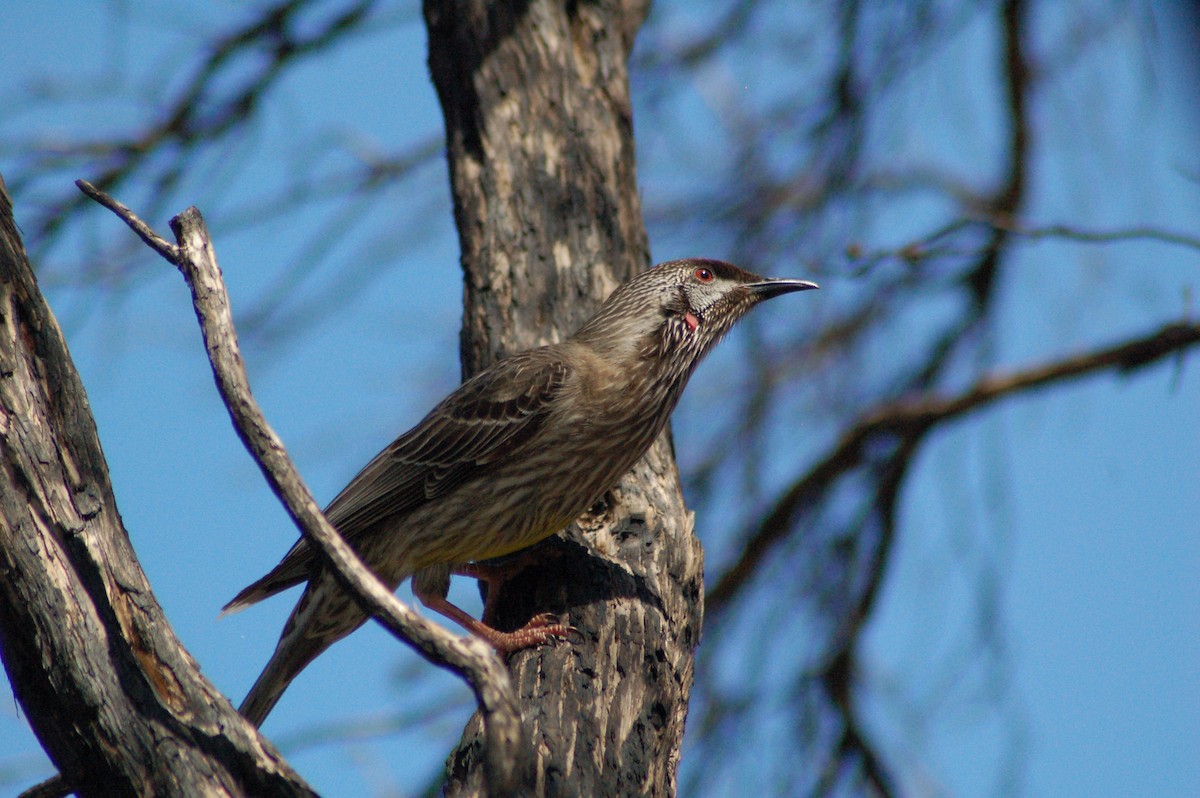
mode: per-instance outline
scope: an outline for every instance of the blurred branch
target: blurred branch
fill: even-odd
[[[98,173],[93,182],[101,191],[113,191],[140,174],[152,185],[152,212],[163,202],[188,172],[183,167],[191,155],[225,137],[247,121],[269,91],[299,59],[319,53],[366,23],[375,0],[356,0],[323,21],[310,20],[312,8],[325,4],[322,0],[283,0],[263,9],[259,16],[209,44],[202,62],[154,122],[124,137],[30,149],[27,166],[10,181],[14,193],[43,172],[71,165]],[[28,238],[41,248],[72,220],[83,204],[82,196],[64,196],[28,222]],[[156,156],[169,151],[169,161],[152,175],[143,174]],[[87,169],[84,159],[95,162]]]
[[[1057,239],[1088,244],[1102,244],[1128,242],[1154,242],[1200,250],[1200,237],[1150,226],[1138,226],[1108,229],[1086,229],[1070,224],[1024,225],[1010,219],[977,216],[957,219],[918,239],[900,247],[866,252],[857,244],[847,245],[846,255],[856,263],[851,274],[861,276],[885,263],[896,261],[911,265],[935,259],[971,257],[977,250],[964,247],[954,242],[954,234],[979,226],[1009,233],[1022,239],[1035,240]]]
[[[228,228],[234,231],[242,227],[286,215],[315,200],[331,199],[346,195],[372,190],[407,176],[417,169],[435,162],[444,152],[444,143],[442,135],[431,135],[406,147],[403,151],[382,157],[378,156],[368,157],[364,154],[353,167],[334,173],[322,175],[318,183],[290,186],[274,195],[254,201],[234,210],[229,214],[235,221]]]
[[[1032,92],[1030,58],[1025,49],[1026,0],[1005,0],[1000,9],[999,27],[1002,41],[1000,70],[1008,128],[1007,165],[1003,179],[984,204],[985,214],[990,217],[1016,219],[1025,198],[1032,134],[1028,112],[1028,94]],[[964,342],[972,339],[988,318],[1010,234],[1005,230],[992,227],[988,240],[974,264],[962,272],[959,283],[967,292],[969,301],[957,323],[950,325],[932,345],[925,365],[916,372],[907,387],[917,389],[930,388],[951,360],[951,356]]]
[[[124,206],[85,181],[78,181],[79,189],[111,210],[163,257],[178,267],[188,284],[218,388],[238,434],[290,516],[346,589],[375,620],[434,664],[452,671],[469,683],[476,696],[485,725],[485,758],[489,789],[498,795],[514,794],[523,764],[520,715],[512,682],[503,663],[486,643],[472,635],[462,639],[423,617],[399,600],[364,564],[324,516],[253,397],[237,341],[229,300],[206,226],[197,209],[191,207],[170,221],[178,246],[168,244]]]
[[[721,16],[702,33],[683,42],[673,43],[668,47],[640,50],[636,53],[631,66],[636,71],[644,71],[671,69],[696,69],[717,54],[720,50],[733,44],[745,30],[759,4],[751,0],[736,0]]]
[[[1017,372],[999,372],[991,357],[994,322],[1016,248],[1042,238],[1089,244],[1138,240],[1200,249],[1200,238],[1149,225],[1095,231],[1081,210],[1078,224],[1029,224],[1026,209],[1045,208],[1044,175],[1061,144],[1053,116],[1054,78],[1075,90],[1079,76],[1045,66],[1074,42],[1076,55],[1101,49],[1073,31],[1114,30],[1137,11],[1117,2],[1066,11],[1054,4],[1009,0],[980,4],[858,2],[816,4],[784,25],[783,4],[720,5],[740,13],[727,41],[713,27],[684,41],[701,43],[699,68],[681,77],[707,102],[720,145],[692,156],[704,178],[653,204],[655,219],[686,240],[727,248],[750,269],[802,259],[816,270],[855,236],[883,235],[912,244],[872,253],[846,246],[855,286],[817,318],[765,332],[788,340],[741,336],[748,365],[724,386],[734,406],[692,473],[692,497],[744,518],[727,540],[707,598],[708,623],[693,714],[700,755],[685,763],[694,792],[703,792],[721,772],[770,782],[772,763],[750,753],[731,766],[727,739],[780,744],[798,752],[804,771],[775,773],[778,780],[812,794],[903,790],[906,763],[872,741],[856,712],[868,674],[858,659],[859,637],[872,616],[897,533],[896,496],[927,433],[943,422],[1002,399],[1099,370],[1128,370],[1193,345],[1197,329],[1185,320],[1143,338],[1092,352],[1112,362],[1067,359]],[[781,421],[780,407],[798,407],[808,424],[843,433],[763,503],[754,498],[779,443],[766,426]],[[688,154],[689,131],[671,128],[672,112],[651,110],[659,126],[673,133],[671,155]],[[767,92],[752,89],[792,56],[797,66]],[[807,637],[803,647],[772,644],[781,626]],[[996,598],[982,581],[971,599],[983,607]],[[771,711],[795,720],[782,739]],[[647,62],[671,52],[671,40],[651,50]],[[669,35],[692,22],[678,14]],[[739,471],[748,477],[728,500]],[[987,89],[975,85],[979,69],[987,75]],[[972,77],[952,74],[970,63]],[[766,655],[770,668],[751,665]]]
[[[948,397],[933,395],[890,403],[869,412],[848,428],[833,448],[779,498],[757,529],[748,534],[733,565],[724,571],[706,597],[706,615],[711,618],[725,610],[778,542],[789,534],[799,513],[817,500],[840,476],[861,465],[874,440],[899,438],[904,444],[921,441],[933,428],[967,413],[988,407],[1001,399],[1103,371],[1127,373],[1200,343],[1200,325],[1185,320],[1171,323],[1145,336],[1020,371],[986,377],[964,392]]]
[[[857,710],[856,694],[857,644],[861,630],[870,616],[881,588],[897,530],[896,514],[900,489],[904,482],[919,442],[918,437],[908,439],[884,465],[878,476],[878,485],[872,506],[880,525],[878,545],[873,548],[871,562],[862,569],[869,574],[869,582],[857,597],[853,609],[847,614],[843,628],[838,633],[835,648],[820,676],[821,685],[839,712],[842,723],[840,738],[834,747],[837,755],[831,757],[816,791],[818,795],[831,794],[841,763],[855,756],[862,762],[863,778],[878,796],[892,796],[898,794],[881,756],[872,744]]]
[[[212,43],[208,55],[155,123],[123,140],[102,140],[71,145],[70,152],[104,160],[109,164],[94,182],[101,191],[112,191],[141,170],[158,151],[173,150],[172,164],[185,162],[188,152],[213,143],[247,122],[252,111],[294,60],[319,52],[364,22],[374,1],[360,0],[310,31],[300,31],[300,17],[320,0],[286,0],[264,9],[263,15]],[[77,196],[30,222],[30,238],[40,241],[51,237],[66,225],[84,202]],[[168,167],[155,181],[155,192],[161,199],[185,173],[177,167]],[[63,149],[59,146],[41,151],[42,160],[61,161]],[[249,63],[254,67],[238,73],[229,89],[223,87],[234,66],[245,67]],[[35,175],[47,165],[35,162],[27,174]],[[266,58],[241,60],[243,54],[257,54]],[[13,191],[19,190],[19,180],[13,180]]]
[[[270,222],[302,209],[322,218],[288,241],[293,251],[265,260],[270,278],[240,308],[238,322],[243,344],[253,341],[270,355],[334,317],[399,261],[398,252],[418,246],[441,229],[428,223],[432,211],[444,208],[445,197],[431,167],[444,151],[440,132],[429,126],[402,131],[404,142],[380,146],[340,118],[320,129],[307,125],[312,98],[301,96],[298,116],[289,76],[302,75],[317,61],[357,55],[372,46],[363,39],[420,21],[415,4],[385,6],[372,0],[270,0],[256,8],[205,12],[217,27],[211,32],[188,23],[185,43],[171,51],[169,68],[148,73],[115,71],[101,77],[73,76],[69,80],[87,83],[78,100],[113,121],[103,128],[70,126],[63,132],[47,127],[0,141],[0,157],[15,161],[7,176],[28,210],[23,219],[31,254],[45,285],[65,286],[82,295],[63,319],[69,329],[105,312],[95,293],[119,303],[139,282],[133,265],[138,246],[129,238],[113,238],[86,224],[72,224],[82,207],[80,194],[62,187],[81,173],[104,191],[130,193],[146,219],[165,218],[182,193],[202,192],[215,209],[209,220],[225,231],[271,228],[267,235],[279,235]],[[22,96],[54,105],[67,102],[43,81],[29,80]],[[424,184],[403,194],[402,225],[389,210],[403,182]],[[255,164],[291,160],[278,173],[264,176]],[[352,251],[364,229],[376,236],[361,252]],[[80,232],[90,240],[82,247],[74,242]]]
[[[1012,221],[995,218],[983,222],[999,229],[1004,229],[1020,237],[1033,240],[1055,238],[1084,243],[1111,243],[1118,242],[1151,241],[1174,245],[1200,250],[1200,237],[1180,233],[1149,226],[1139,226],[1106,230],[1087,230],[1073,225],[1061,224],[1054,224],[1042,226],[1023,226]]]

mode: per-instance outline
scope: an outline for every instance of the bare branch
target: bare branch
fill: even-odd
[[[980,221],[997,229],[1005,229],[1015,235],[1031,240],[1053,238],[1063,239],[1083,243],[1103,243],[1145,241],[1152,241],[1200,250],[1200,237],[1185,234],[1148,226],[1139,226],[1106,230],[1088,230],[1073,225],[1055,224],[1040,226],[1024,226],[1009,220],[994,218]]]
[[[922,440],[933,428],[974,410],[983,409],[1007,397],[1106,370],[1124,373],[1145,366],[1173,353],[1180,352],[1200,342],[1200,325],[1184,320],[1167,325],[1153,333],[1103,348],[1008,374],[986,376],[969,389],[950,398],[932,394],[916,399],[889,403],[865,414],[858,422],[850,426],[830,452],[780,497],[758,528],[747,536],[737,560],[722,574],[707,595],[706,610],[710,617],[724,610],[757,569],[774,544],[789,534],[798,512],[838,478],[861,463],[872,439],[878,436],[894,436],[906,442]]]
[[[1196,250],[1200,250],[1200,237],[1151,226],[1118,227],[1110,229],[1088,229],[1066,224],[1024,225],[1009,217],[993,216],[968,216],[959,218],[899,247],[867,251],[854,242],[846,247],[846,255],[855,262],[851,275],[861,276],[884,263],[896,261],[911,265],[935,259],[971,257],[978,254],[977,249],[965,247],[955,242],[954,236],[974,226],[981,226],[1028,240],[1058,239],[1086,244],[1102,244],[1126,242],[1154,242]]]
[[[83,796],[107,794],[230,794],[313,795],[312,790],[200,672],[167,621],[134,554],[120,518],[108,470],[83,388],[57,323],[37,285],[12,215],[13,207],[0,178],[0,293],[4,322],[0,339],[0,428],[4,429],[0,460],[0,652],[15,695],[48,756],[72,790]],[[53,780],[38,789],[46,795],[59,789]]]
[[[371,18],[372,0],[356,0],[318,25],[301,24],[313,4],[312,0],[279,0],[246,24],[213,41],[206,51],[205,57],[175,96],[152,123],[122,139],[77,143],[66,150],[68,158],[88,157],[99,174],[94,183],[108,192],[143,174],[152,183],[155,206],[182,180],[183,172],[174,167],[154,170],[154,157],[164,149],[175,148],[171,162],[176,165],[201,146],[219,140],[242,128],[251,114],[294,63],[329,48],[351,32],[362,28]],[[64,204],[54,203],[51,210],[31,220],[30,238],[40,244],[56,235],[80,208],[81,200],[64,198]],[[21,182],[55,166],[55,162],[64,159],[62,145],[39,153]],[[262,56],[250,61],[245,54]]]
[[[506,669],[492,649],[475,637],[460,639],[437,624],[422,618],[385,587],[365,566],[323,514],[252,395],[237,341],[229,300],[206,226],[199,211],[190,207],[170,221],[179,246],[153,247],[179,268],[189,286],[216,382],[239,436],[301,532],[308,538],[344,587],[372,617],[432,663],[447,668],[470,683],[484,718],[488,786],[498,795],[515,794],[523,749],[516,695]],[[110,198],[102,202],[135,230],[150,229],[125,207]],[[100,201],[101,192],[93,188],[86,193]]]

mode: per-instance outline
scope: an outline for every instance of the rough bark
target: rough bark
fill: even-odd
[[[0,180],[0,480],[0,653],[20,705],[64,781],[80,795],[312,795],[311,790],[205,678],[175,637],[152,593],[121,523],[87,399],[56,322],[40,294],[13,221],[11,201]]]
[[[504,354],[564,337],[576,328],[621,281],[648,265],[648,249],[636,183],[627,59],[648,4],[638,1],[493,3],[426,0],[431,70],[445,116],[449,165],[465,280],[462,348],[464,373],[470,374]],[[536,795],[672,795],[702,617],[702,552],[682,500],[670,442],[665,435],[629,476],[586,517],[544,546],[542,566],[527,569],[504,589],[496,618],[502,626],[516,626],[539,610],[557,612],[581,632],[579,641],[517,653],[510,660],[535,758],[526,779]],[[480,722],[474,718],[449,763],[448,795],[477,795],[485,792],[480,764]]]

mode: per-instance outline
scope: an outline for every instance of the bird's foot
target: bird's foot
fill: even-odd
[[[560,623],[558,617],[550,613],[544,613],[536,616],[521,628],[511,632],[502,632],[482,624],[478,624],[487,632],[481,634],[499,653],[504,654],[554,641],[556,639],[573,637],[581,638],[580,632],[573,627]]]
[[[574,636],[581,638],[580,632],[573,627],[560,623],[557,617],[549,613],[539,614],[519,629],[509,632],[504,632],[476,619],[444,598],[434,595],[423,596],[418,593],[418,598],[431,609],[453,620],[469,631],[485,640],[503,655],[558,639]]]
[[[482,623],[490,627],[495,625],[495,611],[500,593],[507,582],[527,568],[544,565],[548,559],[557,556],[554,550],[541,546],[533,546],[515,554],[485,562],[473,562],[456,565],[450,570],[452,574],[476,579],[484,585],[484,609],[482,615]],[[535,622],[531,620],[527,628]]]

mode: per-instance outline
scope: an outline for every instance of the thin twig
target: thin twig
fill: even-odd
[[[909,265],[933,259],[964,258],[973,254],[975,250],[967,245],[954,243],[953,235],[975,226],[1005,232],[1019,238],[1031,241],[1055,239],[1084,244],[1103,244],[1129,242],[1156,242],[1200,251],[1200,237],[1151,226],[1118,227],[1110,229],[1088,229],[1066,224],[1022,225],[1010,218],[998,216],[970,216],[959,218],[918,239],[895,248],[866,251],[858,244],[849,244],[845,253],[854,263],[849,276],[863,276],[883,263],[898,261]]]
[[[1143,241],[1150,241],[1200,250],[1200,238],[1193,236],[1149,226],[1138,226],[1105,230],[1090,230],[1064,224],[1052,224],[1040,226],[1024,226],[1009,220],[992,218],[978,220],[996,229],[1002,229],[1022,238],[1033,240],[1053,238],[1068,240],[1081,243],[1105,243]]]
[[[179,246],[170,246],[123,205],[80,180],[80,189],[114,212],[157,251],[179,268],[189,286],[217,386],[238,434],[291,517],[344,587],[373,618],[435,665],[450,669],[468,682],[476,695],[485,725],[485,763],[490,795],[514,795],[524,759],[516,694],[506,668],[489,645],[471,635],[462,639],[419,615],[399,599],[370,572],[321,511],[251,393],[238,343],[229,301],[206,226],[198,209],[189,208],[170,221]]]
[[[170,262],[178,266],[179,262],[179,253],[178,248],[154,232],[152,228],[135,215],[130,209],[106,193],[98,189],[88,181],[80,179],[74,182],[84,194],[112,211],[121,219],[149,246]]]

